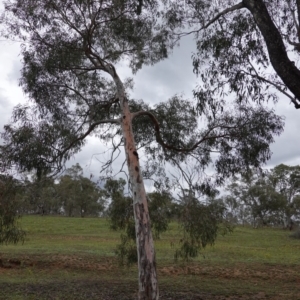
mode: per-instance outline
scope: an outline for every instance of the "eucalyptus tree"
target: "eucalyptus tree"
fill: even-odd
[[[212,245],[215,241],[218,233],[224,235],[227,233],[232,231],[233,227],[231,223],[227,221],[225,216],[226,212],[226,207],[222,202],[212,198],[206,203],[202,203],[197,199],[194,190],[181,190],[178,203],[179,206],[178,211],[178,216],[180,228],[183,236],[180,240],[179,245],[180,246],[175,252],[175,260],[181,259],[188,260],[198,256],[200,251],[208,245]]]
[[[294,166],[290,166],[281,164],[273,168],[268,176],[269,178],[270,185],[281,195],[284,202],[284,222],[285,226],[290,226],[292,223],[292,219],[298,219],[299,217],[300,205],[299,207],[300,187],[300,165]]]
[[[64,1],[52,0],[12,0],[5,2],[5,11],[1,19],[6,26],[4,36],[23,40],[21,53],[23,65],[20,83],[31,102],[25,105],[15,107],[12,124],[6,125],[2,136],[4,143],[1,147],[1,163],[4,168],[15,166],[21,171],[36,169],[38,177],[50,170],[58,171],[71,156],[79,151],[85,143],[88,136],[93,135],[107,143],[112,141],[113,153],[123,145],[125,153],[133,202],[139,274],[139,299],[155,299],[159,297],[156,271],[155,254],[147,201],[138,149],[142,148],[150,164],[154,163],[162,165],[167,162],[179,167],[181,162],[188,162],[192,159],[199,171],[204,171],[208,165],[213,164],[217,173],[216,183],[222,183],[226,176],[250,165],[258,166],[270,157],[269,145],[273,140],[274,135],[281,133],[283,125],[282,119],[269,110],[260,105],[235,104],[225,107],[223,111],[203,110],[192,103],[177,96],[154,107],[144,102],[131,100],[126,88],[131,83],[121,79],[117,72],[118,62],[127,63],[135,73],[143,64],[152,64],[168,56],[170,32],[163,25],[162,20],[158,19],[160,6],[157,1],[138,1],[138,6],[134,0],[68,0]],[[197,188],[204,192],[210,190],[207,183],[197,183]],[[205,120],[205,126],[200,126],[199,117]],[[105,166],[111,164],[114,160],[112,156]]]
[[[281,164],[270,170],[266,170],[262,171],[253,169],[246,172],[241,173],[241,176],[235,176],[225,190],[229,193],[228,200],[234,199],[236,205],[235,206],[242,210],[248,209],[251,215],[253,225],[266,225],[270,224],[275,225],[290,225],[292,217],[296,219],[300,216],[298,215],[299,211],[299,166],[291,167]],[[231,204],[227,202],[226,205]]]
[[[282,217],[285,206],[285,204],[281,194],[276,191],[273,186],[269,183],[268,173],[263,176],[262,174],[258,174],[258,175],[253,173],[249,172],[243,175],[242,180],[244,185],[247,189],[244,195],[243,199],[245,204],[250,207],[251,211],[254,221],[254,226],[263,225],[267,225],[269,224],[278,225],[282,224]]]
[[[0,245],[4,243],[16,243],[20,241],[24,241],[25,236],[25,232],[21,229],[18,223],[18,217],[19,219],[18,210],[18,203],[17,198],[19,193],[22,193],[22,187],[18,181],[9,175],[5,175],[1,174],[0,177]]]
[[[165,20],[169,27],[173,29],[173,37],[175,41],[186,35],[194,35],[197,43],[197,50],[193,57],[194,70],[199,76],[200,81],[198,86],[195,90],[195,95],[198,99],[200,108],[205,109],[208,105],[215,110],[222,109],[226,104],[226,92],[236,95],[237,102],[245,102],[250,97],[257,102],[266,101],[270,99],[277,101],[281,92],[280,101],[290,101],[296,109],[300,109],[300,71],[299,67],[300,41],[300,0],[276,0],[272,1],[256,0],[222,0],[210,1],[206,0],[186,1],[166,1]]]
[[[55,187],[54,179],[44,174],[39,177],[37,177],[35,173],[31,172],[31,174],[27,174],[23,179],[22,177],[23,184],[22,203],[20,203],[20,212],[31,214],[39,214],[43,215],[51,213],[57,213],[60,209],[60,204],[57,195]]]
[[[118,180],[110,179],[107,180],[104,186],[103,192],[107,199],[110,203],[107,214],[109,218],[111,229],[121,231],[121,244],[118,245],[116,252],[121,265],[129,265],[137,261],[136,245],[135,241],[136,237],[134,216],[132,206],[132,198],[128,196],[125,196],[124,192],[126,181],[120,177]],[[156,191],[147,194],[149,213],[151,221],[151,228],[154,233],[154,238],[159,238],[161,233],[166,231],[171,218],[172,197],[168,191]]]
[[[82,194],[80,180],[83,176],[83,171],[80,165],[77,164],[67,169],[64,175],[60,177],[60,180],[58,186],[58,193],[59,197],[64,209],[65,214],[69,217],[74,216],[74,214],[79,202],[81,201]]]
[[[83,170],[79,164],[77,164],[67,169],[64,175],[60,177],[59,182],[56,187],[57,191],[57,195],[64,210],[66,215],[70,217],[76,215],[80,215],[81,217],[88,216],[99,216],[100,213],[104,211],[105,205],[105,200],[103,196],[103,191],[98,187],[96,183],[92,181],[88,178],[83,176]]]

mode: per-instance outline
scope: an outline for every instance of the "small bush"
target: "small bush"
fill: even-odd
[[[298,229],[290,235],[291,238],[300,239],[300,229]]]
[[[9,176],[0,175],[0,245],[6,243],[4,244],[13,243],[15,244],[20,241],[24,243],[25,233],[19,226],[18,221],[19,217],[17,213],[17,202],[16,198],[19,187],[15,179]]]
[[[138,261],[136,243],[131,238],[124,234],[121,234],[121,244],[117,245],[115,252],[118,258],[120,266],[121,265],[122,266],[126,265],[129,266],[137,262]]]

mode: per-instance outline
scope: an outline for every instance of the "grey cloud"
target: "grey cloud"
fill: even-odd
[[[20,60],[15,60],[12,65],[11,69],[7,75],[7,77],[8,81],[14,84],[18,85],[21,74],[22,64]]]
[[[10,102],[7,98],[7,97],[4,96],[4,92],[2,88],[0,88],[0,107],[1,111],[3,111],[7,109],[7,108],[11,106]]]
[[[273,167],[281,163],[293,165],[300,164],[300,133],[299,129],[300,111],[295,109],[293,105],[289,104],[289,101],[285,99],[280,99],[279,103],[275,106],[275,110],[277,114],[285,117],[285,126],[284,131],[281,136],[275,138],[275,143],[271,147],[273,154],[271,159],[268,164],[268,166]]]
[[[191,57],[192,52],[195,51],[195,43],[190,37],[183,39],[181,47],[176,47],[168,59],[165,60],[152,66],[146,66],[141,69],[134,78],[134,89],[133,96],[137,99],[143,99],[145,102],[153,104],[165,101],[174,95],[183,93],[187,97],[191,97],[191,93],[196,81],[196,77],[193,73]]]
[[[12,104],[6,96],[4,95],[3,91],[4,90],[0,88],[0,110],[1,114],[0,123],[0,131],[2,131],[4,125],[8,123],[10,120],[12,110],[13,106]]]
[[[89,137],[86,144],[79,153],[78,153],[71,159],[67,162],[66,167],[68,168],[77,163],[79,163],[83,169],[85,176],[89,177],[92,173],[93,178],[99,178],[99,176],[103,176],[106,174],[100,174],[100,170],[102,169],[103,163],[107,162],[110,158],[110,144],[106,145],[103,144],[100,139],[95,138],[93,137]],[[120,148],[121,153],[118,159],[113,162],[113,171],[117,172],[120,170],[125,158],[124,153],[123,147]]]

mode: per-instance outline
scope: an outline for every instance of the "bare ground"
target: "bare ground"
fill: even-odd
[[[0,255],[0,299],[52,299],[83,299],[124,300],[137,298],[136,268],[119,268],[114,259],[69,255],[26,255],[17,258]],[[158,268],[158,272],[160,284],[160,299],[189,300],[187,299],[220,300],[272,299],[276,300],[289,299],[300,299],[300,271],[298,265],[252,264],[242,264],[227,266],[220,266],[197,263],[191,263],[183,265],[166,265]]]

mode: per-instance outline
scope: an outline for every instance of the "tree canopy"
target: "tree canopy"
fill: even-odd
[[[0,245],[4,243],[16,243],[20,241],[24,241],[25,236],[25,232],[20,227],[18,223],[18,200],[17,202],[18,195],[21,191],[22,187],[15,179],[8,175],[1,174],[0,177]]]
[[[299,221],[300,214],[299,198],[299,166],[291,166],[280,164],[270,170],[263,170],[253,169],[236,176],[229,183],[226,188],[228,194],[222,197],[222,200],[236,221],[243,224],[247,223],[255,226],[268,225],[288,227],[292,229],[294,223]]]
[[[231,0],[209,1],[166,1],[166,8],[165,17],[166,23],[173,31],[173,40],[177,41],[183,36],[192,35],[196,38],[197,50],[193,57],[194,72],[199,75],[199,83],[194,92],[200,110],[212,109],[217,111],[227,106],[226,94],[235,95],[236,101],[246,104],[250,99],[259,103],[271,100],[276,101],[286,99],[292,103],[296,109],[300,109],[300,88],[299,84],[300,78],[299,62],[300,30],[300,4],[298,0],[277,1],[249,0],[235,1]]]
[[[83,171],[80,165],[77,164],[67,169],[61,176],[54,179],[50,174],[42,175],[39,179],[34,172],[22,174],[20,180],[12,179],[18,183],[19,187],[17,191],[17,199],[12,202],[19,214],[61,215],[72,216],[101,216],[105,208],[105,200],[103,192],[98,183],[91,180],[83,175]],[[7,185],[6,181],[4,184]]]

